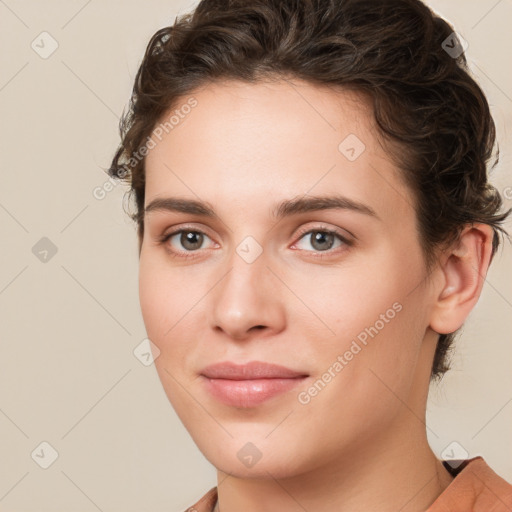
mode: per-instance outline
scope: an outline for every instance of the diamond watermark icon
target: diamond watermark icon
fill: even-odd
[[[245,261],[250,264],[252,263],[262,254],[263,250],[260,244],[251,236],[247,236],[237,247],[236,250],[237,254]]]
[[[237,457],[246,467],[251,468],[262,458],[262,452],[252,443],[248,441],[237,453]]]
[[[349,161],[354,161],[365,151],[366,147],[364,143],[354,134],[350,134],[339,144],[338,149]]]
[[[50,467],[58,458],[58,453],[52,445],[45,441],[43,441],[32,451],[31,456],[32,458],[41,468],[46,469]]]
[[[32,252],[41,262],[46,263],[51,260],[57,252],[57,247],[51,240],[46,237],[42,237],[32,248]]]
[[[461,54],[465,52],[469,45],[469,44],[461,35],[456,32],[452,32],[442,43],[441,45],[444,51],[445,51],[454,59],[458,58]]]
[[[43,59],[48,59],[57,49],[59,45],[57,41],[52,35],[45,31],[43,31],[33,40],[31,44],[31,48]]]
[[[441,453],[442,459],[446,461],[452,468],[456,468],[462,464],[469,456],[469,454],[465,448],[461,444],[456,441],[452,441]]]
[[[160,350],[152,341],[147,338],[145,338],[133,351],[135,357],[145,366],[150,366],[160,355]]]

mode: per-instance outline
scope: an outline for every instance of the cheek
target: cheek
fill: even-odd
[[[420,282],[422,273],[421,259],[413,259],[409,253],[406,258],[390,246],[388,251],[384,250],[376,257],[345,268],[334,268],[326,275],[325,269],[309,272],[307,280],[294,279],[292,287],[315,315],[304,316],[304,308],[289,309],[290,317],[303,338],[314,342],[316,368],[320,375],[338,361],[343,367],[341,371],[339,365],[330,371],[345,377],[337,380],[339,386],[359,386],[361,397],[367,394],[364,388],[373,380],[378,387],[378,376],[382,376],[390,387],[405,389],[412,378],[425,329],[425,306],[422,301]],[[350,394],[354,397],[354,388]]]
[[[307,335],[318,342],[315,352],[317,356],[316,374],[310,388],[301,389],[300,404],[302,428],[308,431],[323,430],[327,443],[332,443],[331,449],[335,451],[337,446],[356,442],[364,443],[365,439],[370,439],[392,422],[400,410],[402,401],[406,399],[413,383],[421,342],[420,317],[415,306],[410,299],[394,301],[397,296],[392,291],[373,288],[373,292],[365,295],[366,300],[361,302],[346,300],[340,296],[334,297],[342,307],[324,309],[323,314],[331,318],[338,317],[338,324],[332,320],[336,336],[314,338],[312,332]],[[320,427],[318,418],[325,418]],[[384,314],[384,321],[379,315]]]
[[[209,279],[200,278],[189,269],[193,267],[179,267],[170,265],[161,254],[147,252],[146,254],[142,253],[139,264],[139,298],[142,316],[149,339],[155,343],[160,350],[160,356],[155,361],[156,367],[163,366],[174,373],[184,373],[187,369],[187,360],[194,352],[194,346],[205,332],[204,299],[208,291]]]
[[[160,350],[167,350],[168,340],[172,339],[173,334],[180,326],[179,320],[185,313],[184,307],[189,302],[190,288],[182,286],[177,270],[173,270],[158,258],[151,255],[148,250],[148,255],[142,252],[139,265],[139,298],[141,310],[148,337],[159,346]]]
[[[139,299],[141,311],[148,336],[152,341],[157,342],[159,331],[162,327],[162,320],[163,312],[167,308],[166,301],[166,285],[158,265],[153,263],[153,265],[150,257],[145,256],[142,251],[139,264]]]
[[[184,375],[186,358],[191,349],[186,337],[180,339],[180,343],[174,342],[185,329],[190,332],[192,315],[185,314],[193,305],[190,289],[182,285],[182,279],[179,275],[179,270],[173,269],[148,252],[147,254],[141,253],[139,264],[139,298],[141,310],[148,338],[160,349],[160,355],[155,359],[154,364],[165,391],[174,408],[184,423],[187,418],[180,415],[185,411],[190,410],[193,406],[188,394],[184,393],[180,385],[188,376]]]
[[[389,327],[397,317],[405,316],[399,312],[409,299],[407,295],[413,286],[418,269],[410,267],[405,271],[395,261],[392,254],[386,254],[384,250],[378,257],[362,259],[355,264],[336,267],[330,269],[310,267],[301,274],[295,270],[284,278],[311,313],[312,322],[304,326],[312,331],[308,333],[310,339],[322,339],[326,349],[334,342],[333,348],[342,348],[344,344],[359,336],[362,341],[371,334],[366,331],[376,324],[377,332],[391,331]],[[294,323],[305,323],[304,307],[297,303],[296,307],[287,309],[292,318],[295,314]],[[309,276],[304,280],[303,275]],[[370,330],[375,334],[375,329]]]

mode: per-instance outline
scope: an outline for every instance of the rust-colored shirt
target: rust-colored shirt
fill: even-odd
[[[426,512],[512,512],[512,485],[495,473],[487,464],[481,456],[462,461],[451,461],[451,466],[447,461],[443,461],[444,466],[455,478],[451,483],[427,510]],[[217,499],[217,487],[213,487],[197,502],[184,512],[213,512]]]

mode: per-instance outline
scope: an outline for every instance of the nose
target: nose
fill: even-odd
[[[235,340],[246,340],[256,336],[273,336],[285,328],[285,307],[282,299],[280,282],[268,267],[270,263],[263,252],[255,261],[248,263],[234,251],[232,256],[224,268],[224,276],[212,291],[209,298],[210,324],[213,329]]]

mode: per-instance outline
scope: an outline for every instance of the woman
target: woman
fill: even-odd
[[[426,440],[425,413],[429,382],[448,371],[447,353],[457,332],[478,300],[487,270],[499,245],[507,212],[501,213],[501,198],[486,176],[496,137],[486,97],[465,69],[464,44],[449,25],[418,1],[268,0],[202,0],[192,14],[179,17],[173,26],[159,30],[151,39],[136,78],[131,106],[121,128],[122,141],[109,172],[129,182],[135,199],[140,261],[140,300],[145,326],[157,356],[155,365],[170,402],[202,453],[217,468],[217,485],[188,510],[207,511],[402,511],[511,510],[512,486],[492,471],[481,457],[465,460],[463,445],[448,446],[447,460],[438,460]]]

